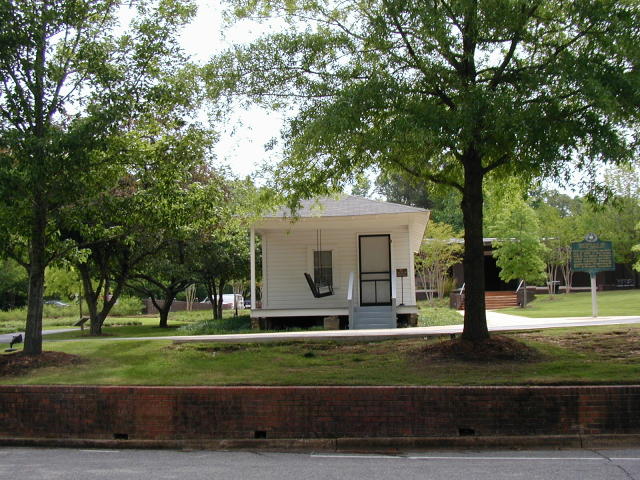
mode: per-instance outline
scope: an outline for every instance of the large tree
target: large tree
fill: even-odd
[[[195,10],[188,0],[142,0],[127,2],[116,0],[11,0],[0,4],[0,179],[0,235],[3,247],[26,267],[29,273],[28,309],[24,351],[29,354],[41,353],[42,302],[45,266],[74,248],[61,237],[51,218],[63,207],[104,189],[114,177],[114,167],[121,166],[114,158],[100,154],[108,137],[128,124],[163,92],[161,79],[166,70],[180,64],[175,31],[190,18]],[[135,8],[136,17],[120,37],[114,35],[121,5]]]
[[[238,17],[281,16],[290,21],[290,31],[268,35],[246,46],[239,46],[210,63],[211,94],[218,94],[220,87],[291,113],[284,134],[284,160],[276,172],[278,187],[294,199],[328,191],[353,177],[355,173],[374,165],[384,171],[403,171],[414,177],[447,185],[461,193],[465,239],[464,268],[467,281],[463,338],[477,342],[488,337],[484,305],[483,240],[483,181],[488,174],[560,175],[567,164],[585,167],[598,160],[623,161],[632,156],[632,135],[637,130],[639,91],[640,8],[636,3],[611,0],[560,1],[556,0],[414,0],[314,1],[230,0]]]

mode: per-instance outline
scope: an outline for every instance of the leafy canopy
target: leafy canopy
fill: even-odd
[[[506,172],[559,175],[569,162],[585,168],[596,160],[619,161],[629,159],[633,151],[633,135],[637,133],[640,68],[640,11],[636,2],[590,0],[580,2],[533,0],[452,1],[376,0],[339,2],[235,0],[231,3],[238,18],[264,15],[283,16],[292,24],[291,32],[268,35],[247,46],[238,46],[209,65],[211,93],[223,90],[239,93],[270,107],[288,109],[294,106],[284,136],[285,160],[277,171],[277,183],[288,193],[297,194],[337,187],[371,164],[458,187],[465,185],[461,165],[472,146],[485,173],[499,167]]]

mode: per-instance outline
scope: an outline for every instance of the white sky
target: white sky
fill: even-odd
[[[265,152],[264,145],[274,137],[278,137],[283,123],[279,114],[255,107],[247,110],[234,111],[226,125],[215,125],[220,138],[214,150],[217,156],[217,163],[227,164],[237,176],[242,177],[253,174],[265,163],[271,163],[277,160],[277,150]],[[249,42],[274,29],[275,22],[264,25],[246,21],[225,30],[220,2],[211,0],[198,0],[198,13],[194,21],[185,28],[181,35],[181,44],[196,62],[205,64],[213,55],[222,51],[234,44]]]

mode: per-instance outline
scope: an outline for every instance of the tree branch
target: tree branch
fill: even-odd
[[[510,155],[506,154],[505,154],[495,161],[491,163],[482,169],[482,171],[483,175],[488,173],[493,170],[499,167],[508,163],[511,159]]]
[[[463,194],[463,186],[453,180],[445,178],[440,175],[436,174],[432,174],[424,172],[419,172],[407,166],[397,159],[391,159],[392,162],[402,170],[417,178],[424,178],[435,183],[450,186],[458,190]]]

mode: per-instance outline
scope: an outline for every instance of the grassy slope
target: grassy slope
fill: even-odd
[[[447,362],[427,362],[419,354],[425,340],[406,340],[349,344],[329,342],[300,342],[273,344],[248,344],[239,345],[205,344],[173,345],[167,341],[127,341],[47,342],[46,349],[82,355],[87,362],[69,367],[41,369],[26,376],[1,378],[0,383],[13,384],[228,385],[447,385],[593,383],[635,383],[640,377],[640,359],[630,346],[640,338],[640,325],[572,329],[513,334],[537,348],[547,356],[544,361],[532,363],[498,362],[487,363]],[[628,353],[623,358],[616,355],[624,348]]]
[[[592,316],[591,303],[591,292],[581,292],[566,295],[561,294],[550,297],[546,295],[540,295],[524,309],[518,308],[502,309],[498,312],[535,318],[572,317]],[[622,290],[618,291],[605,291],[597,293],[599,316],[640,315],[640,290]]]

